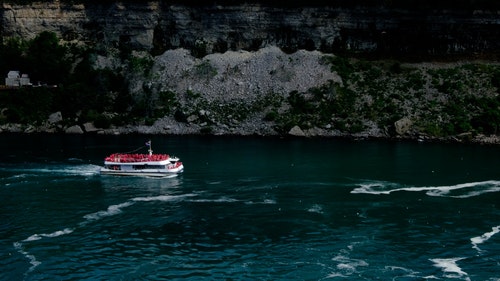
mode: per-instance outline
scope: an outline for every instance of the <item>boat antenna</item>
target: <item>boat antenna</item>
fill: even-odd
[[[149,155],[151,156],[153,152],[151,144],[151,140],[150,140],[146,142],[146,145],[148,148]]]

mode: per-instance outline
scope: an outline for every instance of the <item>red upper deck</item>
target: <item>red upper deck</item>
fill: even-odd
[[[115,153],[117,154],[112,154],[104,159],[109,162],[128,163],[143,162],[154,161],[162,161],[167,160],[171,157],[167,154],[155,154],[151,155],[147,154],[125,154]]]

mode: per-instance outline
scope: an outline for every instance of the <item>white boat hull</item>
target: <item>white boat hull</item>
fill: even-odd
[[[124,153],[114,153],[105,158],[104,167],[101,168],[100,173],[104,175],[127,176],[163,177],[167,177],[184,171],[184,167],[177,157],[172,157],[167,154],[153,154],[150,140],[145,144],[149,147],[148,154]]]
[[[182,173],[184,168],[181,164],[181,166],[175,168],[169,169],[152,169],[130,170],[112,170],[114,169],[101,168],[100,173],[103,175],[126,176],[134,176],[157,177],[166,177],[174,174],[181,173]]]

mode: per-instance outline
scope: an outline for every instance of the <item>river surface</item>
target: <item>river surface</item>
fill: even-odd
[[[176,136],[99,136],[17,135],[0,135],[0,280],[500,280],[500,146],[400,142],[352,141],[333,139],[298,139]],[[159,179],[151,178],[100,176],[98,170],[105,156],[111,153],[133,151],[150,139],[155,153],[167,153],[180,157],[186,172],[175,177]]]

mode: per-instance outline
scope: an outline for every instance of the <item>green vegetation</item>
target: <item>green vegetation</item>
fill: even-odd
[[[151,68],[153,64],[153,60],[149,57],[137,57],[129,56],[129,67],[132,71],[137,72],[141,72],[145,74],[146,75],[148,75]]]
[[[321,62],[331,64],[331,69],[342,78],[342,83],[330,83],[318,88],[314,88],[302,93],[295,91],[289,93],[287,101],[289,109],[278,115],[280,106],[270,109],[263,120],[276,122],[278,131],[285,133],[296,124],[303,129],[315,127],[322,128],[326,127],[347,133],[357,133],[365,130],[367,122],[375,122],[379,128],[384,128],[389,133],[394,133],[394,122],[404,117],[410,117],[414,123],[414,132],[436,137],[443,137],[467,133],[498,134],[500,121],[500,65],[468,64],[445,68],[420,68],[405,66],[398,62],[382,61],[369,61],[344,57],[324,56]]]
[[[49,114],[53,112],[53,106],[57,103],[58,95],[53,91],[46,88],[40,88],[28,89],[20,89],[14,93],[10,91],[0,91],[0,105],[5,106],[5,110],[2,110],[3,114],[2,119],[0,119],[0,123],[15,123],[38,124],[42,121],[40,116],[44,116],[48,117]]]
[[[195,75],[202,78],[207,79],[207,80],[212,78],[217,75],[217,70],[211,65],[209,61],[203,61],[203,62],[195,66]]]
[[[29,42],[25,42],[18,39],[11,39],[0,46],[0,72],[6,75],[11,70],[22,70],[23,73],[29,73],[33,81],[39,81],[50,84],[58,84],[58,82],[67,79],[69,72],[70,62],[67,57],[68,48],[58,45],[58,39],[53,33],[43,32]]]
[[[80,48],[68,45],[60,45],[55,33],[43,32],[31,41],[24,41],[17,39],[9,39],[0,46],[0,73],[6,74],[11,70],[18,70],[29,75],[32,83],[36,86],[40,83],[43,87],[23,87],[19,89],[11,89],[0,92],[0,103],[3,114],[0,119],[0,123],[40,124],[47,120],[49,114],[59,111],[63,114],[65,120],[72,120],[77,123],[94,122],[96,126],[106,128],[112,125],[123,125],[125,120],[148,120],[170,111],[175,101],[175,95],[167,92],[160,94],[158,106],[155,102],[157,98],[151,96],[151,92],[145,87],[143,97],[134,98],[129,92],[128,85],[125,71],[106,68],[102,69],[93,68],[97,50]],[[148,75],[153,62],[151,58],[145,57],[135,57],[130,54],[124,61],[131,73],[138,73],[142,75]]]
[[[272,122],[279,133],[285,134],[296,125],[303,129],[322,128],[348,134],[360,133],[375,125],[389,134],[395,134],[395,122],[405,117],[410,118],[413,123],[412,133],[440,137],[454,136],[463,133],[472,133],[497,134],[500,121],[500,99],[498,94],[500,81],[500,65],[468,64],[449,67],[424,68],[393,61],[370,61],[344,57],[324,56],[322,62],[330,65],[333,72],[337,73],[342,79],[341,83],[331,81],[320,87],[310,89],[304,92],[293,91],[285,95],[278,93],[270,93],[250,102],[242,100],[228,101],[206,101],[204,94],[187,91],[184,104],[175,113],[176,120],[187,123],[190,116],[191,122],[212,128],[223,124],[229,126],[237,126],[256,113],[260,113],[263,122]],[[210,68],[209,62],[204,62],[196,67],[196,71],[206,69],[198,73],[198,77],[204,77]]]
[[[191,51],[191,55],[197,58],[201,58],[205,57],[208,53],[207,50],[208,42],[207,42],[204,40],[196,40],[194,45]]]

